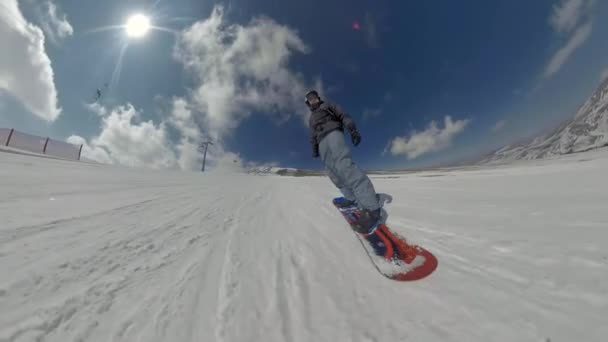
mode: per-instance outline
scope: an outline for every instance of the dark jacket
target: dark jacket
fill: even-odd
[[[319,142],[329,133],[335,130],[344,131],[345,126],[351,133],[356,130],[356,125],[350,116],[336,105],[323,102],[322,101],[319,107],[311,111],[309,119],[310,137],[310,142],[312,146],[314,156],[318,156]]]

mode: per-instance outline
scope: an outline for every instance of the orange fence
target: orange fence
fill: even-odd
[[[79,160],[81,156],[83,145],[76,145],[65,142],[52,139],[48,137],[41,137],[25,133],[12,129],[0,128],[0,145],[12,148],[56,157],[64,159]]]

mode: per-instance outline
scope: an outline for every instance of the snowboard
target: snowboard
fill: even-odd
[[[438,266],[438,261],[436,257],[426,249],[416,245],[411,245],[401,236],[390,230],[388,226],[383,223],[378,223],[368,234],[362,234],[352,230],[364,248],[376,269],[384,276],[390,279],[401,281],[409,281],[418,280],[426,277],[432,273]],[[337,204],[345,200],[342,196],[333,199],[333,203],[343,216],[351,227],[361,213],[361,209],[356,206],[341,208]]]

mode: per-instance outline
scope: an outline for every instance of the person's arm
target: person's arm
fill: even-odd
[[[312,147],[312,152],[313,158],[315,158],[319,157],[319,147],[315,130],[314,131],[314,127],[311,126],[311,122],[309,120],[310,134],[310,138],[309,140]]]
[[[329,109],[334,113],[334,114],[343,124],[350,132],[357,131],[357,129],[354,121],[350,116],[349,114],[344,111],[338,106],[334,104],[328,104]]]
[[[352,142],[356,147],[360,143],[361,139],[361,135],[358,131],[354,121],[349,114],[344,111],[339,107],[333,104],[329,104],[328,107],[334,114],[350,132]]]

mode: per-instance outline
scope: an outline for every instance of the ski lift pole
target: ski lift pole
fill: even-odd
[[[204,172],[205,170],[206,158],[208,147],[209,145],[213,145],[214,144],[210,141],[205,141],[207,142],[202,142],[199,146],[199,151],[204,152],[203,153],[203,159],[201,172]],[[202,151],[201,150],[202,148]]]
[[[202,172],[206,171],[205,170],[206,156],[208,148],[208,144],[205,144],[203,160],[202,165]]]

